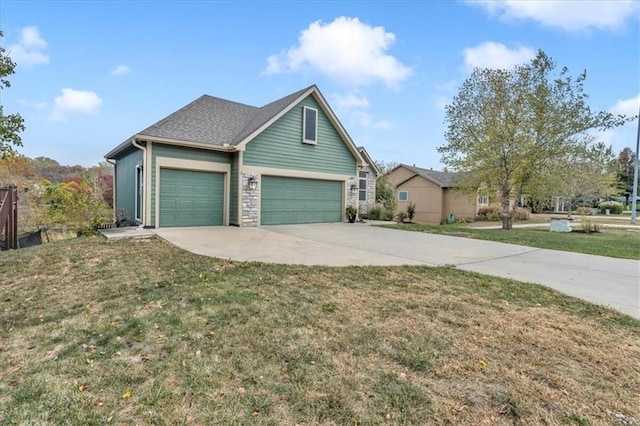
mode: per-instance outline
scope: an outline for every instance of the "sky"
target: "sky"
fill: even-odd
[[[585,91],[592,109],[636,116],[640,105],[640,1],[596,1],[402,1],[206,1],[65,1],[1,0],[0,9],[1,45],[17,64],[10,88],[0,91],[4,114],[19,112],[26,121],[19,152],[30,157],[50,157],[65,165],[91,166],[103,161],[106,153],[125,140],[204,94],[259,107],[315,83],[357,146],[364,146],[375,161],[403,163],[428,168],[443,169],[437,147],[445,144],[445,108],[474,68],[508,68],[531,60],[539,48],[575,76],[586,70]],[[617,153],[625,147],[636,148],[637,121],[597,135]]]

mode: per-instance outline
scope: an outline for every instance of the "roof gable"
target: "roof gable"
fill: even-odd
[[[343,141],[361,166],[364,162],[359,151],[315,85],[312,85],[261,107],[256,107],[211,96],[204,95],[180,109],[150,126],[128,139],[106,154],[106,158],[112,158],[132,144],[131,139],[145,140],[145,138],[173,143],[179,145],[183,144],[205,148],[229,150],[243,150],[244,146],[292,108],[308,96],[313,96],[338,132]]]
[[[358,147],[358,150],[369,167],[373,170],[377,177],[378,176],[382,173],[378,167],[375,163],[371,158],[368,153],[364,147]]]
[[[238,145],[253,133],[258,132],[275,117],[280,115],[299,98],[306,92],[315,86],[311,86],[268,104],[258,109],[257,113],[247,122],[245,127],[237,134],[233,142],[233,145]]]
[[[447,188],[454,187],[457,174],[451,172],[447,172],[421,168],[404,164],[400,164],[400,165],[393,169],[395,170],[402,167],[412,172],[413,174],[412,176],[402,182],[397,185],[399,185],[411,179],[417,175],[438,185],[443,188]]]

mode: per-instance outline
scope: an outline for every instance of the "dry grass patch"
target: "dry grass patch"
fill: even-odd
[[[620,424],[613,414],[640,419],[640,321],[536,286],[444,268],[410,267],[362,267],[330,268],[228,262],[192,255],[158,240],[143,243],[85,238],[0,254],[0,424],[90,423],[175,424]]]

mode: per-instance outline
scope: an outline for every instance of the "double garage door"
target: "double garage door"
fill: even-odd
[[[185,170],[169,169],[161,168],[160,173],[160,182],[159,223],[160,227],[205,226],[223,225],[224,215],[224,175],[219,173]]]
[[[342,182],[321,180],[268,176],[262,175],[261,180],[261,225],[337,222],[342,221],[342,198],[343,186]],[[159,227],[200,226],[224,225],[224,174],[208,172],[161,168],[160,173]]]
[[[261,225],[338,222],[342,221],[342,182],[321,180],[268,176],[263,175],[261,179]]]

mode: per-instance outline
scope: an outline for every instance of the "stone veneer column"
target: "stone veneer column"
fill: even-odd
[[[346,194],[345,201],[346,199],[345,207],[352,206],[357,208],[359,207],[359,191],[354,196],[351,192],[351,185],[353,184],[358,185],[358,181],[351,179],[346,182]],[[342,214],[345,221],[346,219],[346,214],[343,210]],[[358,209],[358,215],[361,211]]]
[[[248,184],[249,175],[243,173],[242,184],[242,214],[241,227],[255,227],[259,225],[258,220],[258,202],[259,192],[258,188],[254,190],[249,189]],[[261,183],[258,178],[258,187]]]

